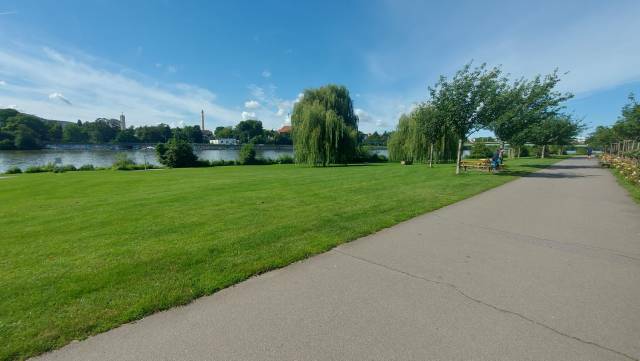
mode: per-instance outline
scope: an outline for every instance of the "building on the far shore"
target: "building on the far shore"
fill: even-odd
[[[119,123],[121,130],[125,130],[126,128],[126,126],[125,117],[123,113],[121,113],[120,120],[120,125]]]
[[[290,134],[292,131],[292,126],[290,125],[284,125],[279,129],[276,131],[281,134],[286,133]]]
[[[219,145],[238,145],[239,143],[240,142],[236,139],[232,138],[222,138],[218,139],[213,139],[209,141],[210,144]]]

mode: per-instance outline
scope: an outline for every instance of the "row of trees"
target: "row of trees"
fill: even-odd
[[[550,144],[561,145],[569,144],[582,128],[581,122],[562,112],[564,102],[572,97],[572,94],[559,92],[555,89],[560,80],[557,70],[545,77],[537,76],[530,80],[522,78],[513,81],[497,67],[489,68],[484,64],[477,67],[467,64],[450,79],[442,76],[434,86],[429,88],[429,99],[420,104],[409,114],[401,116],[396,131],[389,141],[390,158],[397,160],[409,160],[433,163],[434,159],[449,159],[454,152],[457,165],[455,173],[459,173],[463,142],[473,133],[481,129],[491,130],[503,142],[509,142],[511,146],[517,148],[529,142],[542,146],[542,157]]]
[[[83,122],[79,120],[75,123],[49,120],[27,114],[21,113],[13,109],[0,109],[0,149],[36,149],[41,148],[48,143],[87,143],[94,144],[117,143],[154,143],[165,142],[172,138],[177,137],[184,139],[192,143],[202,143],[206,141],[205,134],[198,126],[187,126],[180,128],[172,128],[165,124],[137,127],[132,127],[122,130],[119,123],[116,119],[99,118],[92,122]]]
[[[242,143],[275,144],[292,144],[290,134],[264,129],[261,122],[257,120],[248,120],[239,122],[235,127],[217,127],[214,134],[209,131],[202,131],[199,126],[186,126],[178,128],[172,128],[166,124],[153,125],[121,129],[119,121],[115,119],[99,118],[92,122],[63,122],[44,119],[39,117],[19,112],[13,109],[0,109],[0,149],[38,149],[49,143],[84,143],[93,144],[122,143],[163,143],[173,138],[180,138],[192,143],[205,143],[213,137],[238,139]]]
[[[239,122],[235,127],[217,127],[214,132],[214,136],[219,139],[222,138],[229,138],[236,139],[241,143],[286,145],[292,145],[291,134],[289,133],[280,133],[275,130],[265,130],[261,121],[250,119]]]
[[[41,147],[43,143],[62,136],[62,128],[60,124],[56,122],[45,122],[40,118],[30,115],[20,113],[13,109],[0,109],[0,150],[5,149],[36,149]]]
[[[640,104],[631,93],[628,98],[628,103],[624,105],[620,116],[612,126],[598,126],[589,136],[586,141],[589,146],[601,149],[608,146],[613,143],[617,143],[624,140],[632,140],[640,142]]]
[[[386,146],[390,137],[392,132],[385,131],[381,133],[375,132],[370,134],[366,134],[359,131],[358,134],[358,143],[363,145],[370,146]]]

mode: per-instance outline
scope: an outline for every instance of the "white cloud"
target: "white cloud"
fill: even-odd
[[[166,73],[171,74],[176,73],[177,71],[177,67],[169,64],[155,63],[154,65],[156,69],[158,69]]]
[[[5,86],[7,84],[4,80],[0,80],[0,86]]]
[[[252,84],[248,86],[248,87],[250,91],[251,95],[260,100],[264,100],[265,98],[265,92],[263,88],[258,86],[254,84]]]
[[[49,94],[49,99],[55,100],[59,100],[69,105],[73,105],[72,104],[67,98],[65,98],[63,94],[56,92]]]
[[[371,129],[371,127],[380,128],[380,127],[387,128],[389,127],[389,124],[381,119],[374,116],[364,110],[360,108],[355,108],[354,113],[358,116],[360,125],[365,127],[363,129]]]
[[[271,73],[269,70],[265,70],[262,72],[262,76],[265,78],[270,78],[272,74]]]
[[[252,119],[256,119],[257,117],[255,112],[253,112],[243,111],[241,114],[242,119],[245,120]]]
[[[0,16],[5,15],[11,15],[19,13],[16,11],[2,11],[4,12],[0,12]]]
[[[286,124],[290,122],[288,113],[290,113],[295,103],[302,97],[302,93],[298,94],[297,99],[283,99],[276,95],[277,87],[273,84],[268,84],[264,86],[259,86],[255,84],[247,86],[252,97],[259,101],[260,107],[253,112],[252,111],[253,117],[260,119],[263,123],[263,126],[268,129],[275,129],[280,127],[283,123]]]
[[[245,108],[250,109],[256,109],[260,107],[260,103],[258,101],[254,100],[249,100],[244,103]]]
[[[237,118],[237,111],[222,106],[216,103],[216,96],[210,90],[189,84],[158,84],[155,80],[126,68],[76,53],[70,55],[48,48],[19,47],[8,49],[4,43],[0,50],[0,77],[11,83],[11,87],[0,92],[0,104],[14,104],[25,112],[42,116],[48,118],[73,121],[78,119],[91,120],[101,117],[114,117],[124,112],[130,125],[135,125],[165,123],[170,124],[184,119],[189,124],[198,124],[200,110],[204,109],[209,121],[227,124]],[[73,99],[73,107],[68,106],[68,99]],[[50,99],[61,100],[55,102]]]

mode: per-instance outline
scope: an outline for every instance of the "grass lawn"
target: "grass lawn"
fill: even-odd
[[[616,169],[611,169],[617,180],[620,185],[627,190],[629,194],[633,200],[640,204],[640,186],[632,183],[628,180],[624,178],[624,176]]]
[[[510,172],[497,175],[474,171],[455,177],[453,166],[445,165],[430,169],[423,165],[401,166],[397,164],[319,168],[309,168],[290,165],[221,167],[148,171],[104,171],[22,174],[0,180],[0,359],[20,359],[62,346],[74,339],[79,339],[216,291],[259,273],[283,266],[418,215],[458,201],[555,162],[557,159],[520,159],[507,162]]]

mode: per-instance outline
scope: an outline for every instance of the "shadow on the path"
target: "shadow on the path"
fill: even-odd
[[[598,176],[600,175],[586,174],[580,174],[560,172],[560,173],[537,172],[521,171],[507,171],[495,173],[495,175],[502,176],[515,176],[533,178],[540,178],[559,179],[566,178],[566,179]]]
[[[546,165],[542,165],[530,164],[532,165],[527,165],[522,167],[534,168],[543,169],[600,169],[602,168],[598,165],[550,165],[552,166]]]

